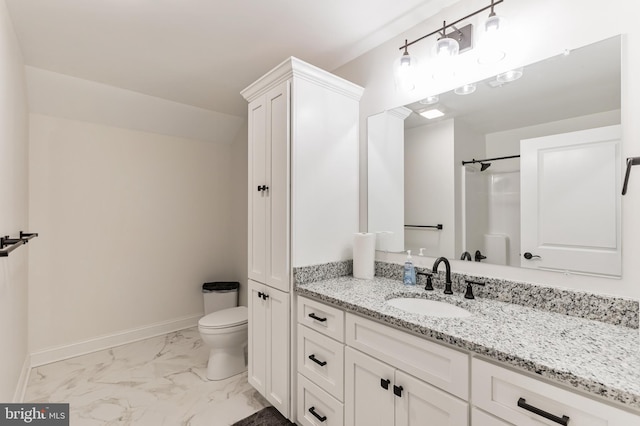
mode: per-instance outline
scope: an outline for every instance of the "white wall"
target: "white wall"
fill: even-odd
[[[29,231],[28,220],[28,115],[26,89],[22,57],[4,1],[0,2],[0,205],[0,235],[5,236],[16,237],[21,230]],[[27,264],[29,248],[37,243],[18,248],[7,257],[0,259],[0,343],[0,401],[10,402],[21,397],[15,393],[22,386],[24,379],[20,374],[27,371],[23,367],[27,358],[27,303],[28,271]]]
[[[231,187],[231,202],[230,206],[232,218],[230,239],[228,243],[233,257],[232,261],[236,278],[240,283],[239,305],[247,306],[248,288],[248,262],[247,258],[248,248],[248,200],[247,196],[248,180],[248,133],[247,122],[246,119],[231,146],[231,169],[229,177]]]
[[[516,2],[503,2],[495,10],[509,18],[510,25],[520,33],[518,50],[522,63],[531,63],[560,53],[565,49],[577,48],[619,34],[623,34],[622,95],[623,157],[640,155],[636,141],[640,139],[640,122],[634,118],[640,113],[640,48],[640,28],[635,15],[629,12],[635,4],[628,0],[611,0],[604,9],[598,3],[575,0],[556,1],[552,0],[523,0]],[[366,90],[361,102],[361,127],[365,129],[367,116],[415,101],[432,92],[444,92],[468,81],[489,77],[488,73],[468,74],[449,83],[436,84],[421,93],[398,94],[394,87],[392,64],[400,53],[398,49],[406,39],[413,40],[439,27],[443,20],[451,21],[486,6],[485,0],[464,0],[443,10],[433,17],[356,59],[335,71],[338,75],[364,86]],[[574,276],[512,268],[456,262],[454,269],[461,271],[474,271],[488,275],[623,296],[640,297],[640,264],[634,260],[640,255],[640,239],[632,237],[640,234],[640,173],[635,169],[630,179],[629,193],[623,198],[623,278],[619,280]],[[362,167],[360,188],[361,208],[360,222],[362,231],[367,229],[366,193],[366,167]],[[366,135],[362,131],[360,158],[361,164],[366,164]],[[416,45],[415,53],[420,54],[432,45],[425,41]],[[487,18],[481,14],[469,21],[477,28],[480,20]],[[433,260],[424,259],[425,267]]]
[[[235,193],[246,193],[246,147],[238,146],[244,125],[241,118],[234,117],[217,132],[206,124],[194,130],[184,123],[196,126],[211,112],[202,111],[192,114],[189,107],[99,84],[32,69],[28,72],[31,98],[37,109],[47,114],[34,112],[30,115],[29,214],[30,225],[40,233],[29,262],[29,344],[36,364],[186,326],[195,325],[203,310],[200,286],[205,281],[228,280],[246,282],[246,258],[242,248],[246,241],[246,205]],[[77,103],[71,112],[84,120],[68,117],[70,109],[42,97],[62,96]],[[166,127],[173,111],[179,117],[177,126]],[[52,87],[64,80],[65,93]]]

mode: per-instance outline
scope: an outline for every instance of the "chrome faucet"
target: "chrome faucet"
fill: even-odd
[[[444,294],[453,294],[452,289],[451,274],[451,270],[449,261],[444,257],[439,257],[435,262],[432,268],[432,272],[435,274],[440,263],[444,261],[445,267],[446,279],[445,283],[445,287]]]

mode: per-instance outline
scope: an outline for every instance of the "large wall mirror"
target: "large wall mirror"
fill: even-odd
[[[440,256],[503,265],[617,277],[621,275],[621,72],[621,40],[618,36],[525,66],[516,80],[491,78],[476,83],[474,93],[458,94],[452,91],[374,115],[368,118],[368,231],[377,233],[377,249],[392,252],[406,251],[432,257]],[[425,112],[442,116],[427,119]]]

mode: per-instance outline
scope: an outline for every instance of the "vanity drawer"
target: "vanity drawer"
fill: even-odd
[[[343,415],[344,408],[342,404],[302,375],[298,373],[297,421],[300,425],[311,426],[343,426],[344,422]]]
[[[471,411],[471,424],[474,426],[513,426],[513,425],[490,415],[482,411],[475,407],[473,407]]]
[[[507,421],[519,426],[546,425],[561,425],[565,415],[568,425],[583,426],[615,426],[640,424],[640,417],[619,409],[530,377],[476,358],[472,362],[472,399],[474,405]],[[553,420],[545,419],[543,411],[557,418]],[[537,415],[530,410],[541,410]]]
[[[343,399],[344,355],[344,345],[302,325],[298,324],[298,359],[297,363],[299,372],[328,392],[339,400]]]
[[[344,312],[341,310],[304,297],[298,297],[298,322],[305,325],[310,328],[323,334],[344,343]]]
[[[430,384],[446,391],[466,401],[469,395],[469,355],[408,333],[352,314],[346,314],[346,344],[392,365]]]

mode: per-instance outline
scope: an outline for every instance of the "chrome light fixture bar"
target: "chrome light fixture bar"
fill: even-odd
[[[456,33],[462,34],[462,38],[464,38],[465,42],[471,43],[470,30],[469,31],[469,36],[465,37],[463,30],[470,26],[466,26],[459,30],[454,27],[461,22],[487,10],[491,9],[490,18],[495,17],[494,7],[505,0],[491,0],[491,4],[459,19],[454,22],[447,24],[444,22],[442,27],[410,42],[406,40],[404,45],[398,49],[407,51],[407,48],[418,42],[427,38],[435,34],[441,34],[443,38],[452,38],[457,40],[460,45],[460,51],[465,50],[465,45],[458,40],[455,36]],[[446,34],[446,30],[450,28],[454,28],[454,33]]]

